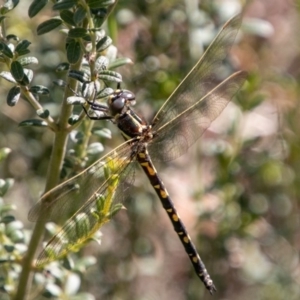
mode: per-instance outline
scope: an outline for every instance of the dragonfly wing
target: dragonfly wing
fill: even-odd
[[[118,175],[114,174],[109,178],[109,185],[99,190],[100,194],[96,194],[87,201],[65,224],[62,228],[48,243],[37,259],[36,267],[40,267],[52,261],[59,259],[69,253],[78,251],[96,232],[102,225],[109,221],[112,216],[122,208],[121,203],[115,204],[114,200],[118,186],[120,178]]]
[[[152,124],[155,124],[155,128],[160,128],[165,123],[175,118],[178,114],[194,104],[198,98],[200,99],[215,86],[217,85],[216,76],[217,68],[222,62],[226,58],[228,50],[232,46],[241,23],[241,15],[237,15],[231,19],[226,23],[194,67],[192,69],[162,106],[154,118]]]
[[[36,205],[33,206],[29,212],[28,219],[31,221],[45,220],[49,221],[53,221],[59,224],[69,218],[83,206],[87,202],[95,203],[97,195],[104,194],[105,196],[106,191],[112,183],[116,174],[119,178],[120,190],[124,184],[124,179],[129,170],[128,166],[133,158],[130,143],[133,141],[129,141],[124,143],[97,161],[89,167],[77,175],[59,185],[43,195]],[[119,192],[119,188],[116,192],[115,201],[121,201],[124,196],[124,192]],[[107,168],[110,168],[111,177],[107,177]],[[133,179],[134,178],[129,176],[126,180],[127,182],[129,178]]]
[[[181,114],[191,107],[199,111],[195,113],[199,117],[211,117],[202,112],[203,106],[199,104],[194,105],[204,98],[207,93],[214,89],[217,84],[216,76],[217,68],[222,62],[226,56],[228,50],[233,43],[236,35],[241,23],[241,15],[237,15],[226,23],[223,28],[216,37],[195,66],[184,79],[163,105],[154,118],[153,123],[153,131],[160,131],[160,128],[165,127],[164,124],[170,124],[168,134],[166,129],[164,136],[166,145],[171,142],[174,145],[179,144],[176,155],[173,152],[174,158],[184,153],[189,146],[199,137],[209,125],[205,129],[191,128],[194,131],[193,136],[188,142],[183,145],[181,140],[181,136],[176,134],[176,130],[170,131],[173,128],[171,122],[185,124],[186,120],[188,114]],[[224,94],[230,99],[234,93],[239,89],[237,88],[233,89],[228,87],[220,87],[218,91]],[[215,100],[213,105],[220,105],[220,108],[215,108],[215,111],[218,111],[217,116],[224,108],[230,100]],[[241,84],[244,82],[237,79],[237,83]],[[157,138],[162,141],[161,137]],[[208,107],[211,104],[207,103]],[[208,124],[213,120],[212,118]],[[180,115],[179,119],[176,118]],[[224,105],[221,103],[227,103]]]
[[[233,74],[208,93],[202,98],[197,101],[187,109],[181,112],[173,119],[165,124],[157,130],[157,135],[153,141],[153,145],[150,141],[148,149],[153,159],[166,161],[174,159],[185,153],[192,143],[196,141],[224,109],[234,95],[242,85],[248,73],[240,71]]]

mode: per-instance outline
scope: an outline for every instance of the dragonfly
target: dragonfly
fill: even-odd
[[[48,243],[37,259],[37,266],[42,266],[65,255],[70,251],[76,251],[82,243],[87,241],[94,233],[118,211],[122,208],[121,203],[126,199],[128,183],[133,183],[135,164],[139,164],[148,178],[171,222],[192,264],[197,275],[211,294],[217,290],[187,231],[163,183],[156,170],[153,162],[160,161],[170,161],[185,153],[190,146],[196,141],[219,115],[242,86],[248,74],[243,71],[237,71],[219,83],[216,79],[216,72],[221,65],[235,39],[241,23],[242,15],[237,15],[226,23],[196,64],[158,111],[152,121],[148,123],[132,109],[136,97],[131,91],[118,88],[109,96],[106,105],[96,101],[85,100],[89,103],[89,110],[84,109],[88,117],[93,120],[110,120],[118,127],[125,140],[122,144],[94,163],[82,172],[54,188],[45,194],[41,198],[31,209],[29,213],[29,220],[37,221],[41,218],[54,221],[69,218],[64,224],[62,228]]]

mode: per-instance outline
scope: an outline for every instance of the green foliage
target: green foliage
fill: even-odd
[[[237,0],[225,5],[220,1],[201,1],[201,7],[188,6],[189,1],[121,1],[115,6],[113,1],[52,1],[33,0],[28,11],[28,26],[14,27],[26,18],[13,15],[19,1],[6,1],[0,10],[1,34],[0,53],[2,88],[0,127],[0,269],[1,299],[22,299],[23,295],[16,294],[19,282],[25,282],[20,272],[34,270],[33,264],[22,260],[27,250],[32,232],[25,220],[28,209],[42,191],[44,184],[48,190],[60,181],[80,172],[98,157],[113,134],[105,123],[98,123],[96,128],[85,116],[81,106],[95,98],[103,100],[112,93],[118,83],[124,81],[128,88],[134,91],[145,117],[150,116],[158,109],[202,54],[197,50],[206,48],[220,27],[228,18],[227,12]],[[286,51],[278,51],[282,46],[279,36],[294,36],[280,29],[288,29],[288,6],[282,11],[275,5],[264,17],[275,23],[274,39],[269,36],[259,19],[250,18],[246,12],[242,28],[239,47],[234,47],[229,60],[222,70],[221,79],[234,68],[245,68],[250,72],[247,82],[234,101],[233,109],[223,113],[225,123],[220,125],[222,134],[208,132],[202,139],[195,155],[166,169],[163,176],[181,214],[218,289],[216,298],[241,299],[299,299],[298,248],[300,179],[299,174],[299,75],[292,65],[297,66],[297,34],[283,45]],[[36,272],[28,297],[34,299],[115,299],[210,299],[196,276],[163,213],[160,205],[140,176],[136,173],[136,192],[126,204],[127,212],[108,228],[104,238],[96,236],[104,245],[86,249],[47,266],[48,273]],[[128,69],[122,69],[122,75],[112,72],[118,67],[132,63],[129,58],[116,57],[114,45],[119,40],[118,52],[129,55],[136,63]],[[48,224],[46,240],[60,231],[60,227]],[[29,35],[38,28],[38,38]],[[109,141],[110,148],[116,146],[119,142]],[[184,176],[177,175],[177,168]],[[93,256],[101,252],[98,259]]]

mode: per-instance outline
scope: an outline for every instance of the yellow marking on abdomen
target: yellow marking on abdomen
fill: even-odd
[[[189,239],[186,235],[183,239],[183,240],[185,243],[189,243],[190,240]]]
[[[147,168],[148,173],[152,176],[156,174],[156,171],[151,167],[150,166],[148,162],[144,162],[146,163],[141,163],[142,166],[146,168]]]
[[[198,262],[198,258],[199,257],[195,256],[192,258],[193,262],[197,263]]]
[[[163,198],[167,198],[168,196],[168,195],[165,190],[161,190],[160,193],[161,197]]]
[[[145,158],[146,157],[145,153],[138,153],[138,156],[141,158]]]
[[[173,214],[172,217],[173,221],[177,222],[179,219],[177,215],[175,214]]]

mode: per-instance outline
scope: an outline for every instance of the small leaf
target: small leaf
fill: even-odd
[[[80,4],[74,14],[74,21],[77,25],[78,24],[83,21],[87,14],[86,10],[81,5]]]
[[[11,70],[10,70],[12,75],[15,79],[18,82],[22,80],[24,76],[24,70],[21,64],[17,61],[13,61],[11,65]]]
[[[98,78],[103,80],[105,81],[118,82],[122,82],[122,77],[119,73],[112,71],[108,70],[104,70],[100,72]]]
[[[14,245],[10,245],[6,244],[5,243],[4,248],[6,251],[6,252],[11,253],[14,251]]]
[[[74,26],[76,25],[74,21],[74,15],[71,11],[67,10],[64,10],[60,12],[60,16],[63,21],[70,25]]]
[[[23,57],[19,59],[18,60],[22,66],[26,66],[30,64],[38,64],[38,59],[35,57]]]
[[[64,80],[58,79],[57,80],[53,80],[53,84],[54,84],[60,87],[66,87],[67,85],[67,84]]]
[[[123,58],[118,58],[113,61],[113,62],[109,64],[108,69],[114,69],[118,67],[120,67],[127,64],[131,64],[133,63],[131,59],[129,58],[125,58],[125,57]]]
[[[72,105],[76,105],[80,104],[81,105],[86,103],[86,101],[84,97],[76,96],[71,96],[67,98],[67,104]]]
[[[11,50],[4,42],[0,42],[1,47],[1,51],[3,54],[9,58],[13,58],[13,54]]]
[[[45,109],[46,110],[42,109],[40,109],[36,111],[37,115],[41,118],[44,119],[48,118],[50,114],[49,110]]]
[[[68,44],[67,49],[67,58],[69,63],[71,64],[75,64],[80,58],[81,54],[81,50],[80,43],[74,40],[73,40]]]
[[[112,39],[108,36],[105,36],[97,42],[96,47],[97,51],[100,52],[101,52],[108,48],[112,43]]]
[[[81,38],[87,35],[87,30],[85,28],[81,28],[77,27],[79,28],[74,28],[69,30],[68,37],[71,38]]]
[[[46,95],[48,95],[50,92],[48,88],[44,86],[40,85],[36,85],[29,88],[30,92],[37,94]]]
[[[46,5],[48,1],[49,0],[34,0],[31,4],[28,11],[28,15],[31,19],[32,18],[42,10]]]
[[[12,215],[5,215],[7,216],[2,217],[1,222],[5,224],[7,224],[15,221],[16,220],[14,216]]]
[[[27,40],[23,40],[21,41],[17,44],[17,45],[15,49],[15,52],[20,53],[21,53],[26,50],[27,50],[31,43],[32,42],[30,42]]]
[[[114,93],[114,89],[110,88],[105,88],[101,90],[97,95],[98,98],[104,98]]]
[[[19,127],[27,127],[32,126],[43,127],[47,127],[47,122],[39,119],[28,119],[30,120],[21,121],[23,122],[19,123]]]
[[[3,197],[7,192],[13,185],[14,183],[14,179],[10,178],[4,180],[2,179],[0,179],[0,197]],[[13,209],[13,207],[8,205],[6,211],[9,211]],[[1,207],[1,211],[2,213],[5,212],[4,207]]]
[[[92,129],[92,133],[97,136],[109,139],[111,139],[112,135],[110,130],[107,128],[95,127]]]
[[[4,71],[0,73],[0,77],[1,77],[12,83],[16,83],[15,84],[17,83],[10,72]]]
[[[6,147],[2,148],[0,150],[0,162],[7,158],[7,157],[9,154],[10,152],[11,154],[11,149]]]
[[[59,2],[58,2],[53,5],[52,9],[55,10],[65,10],[73,8],[77,3],[77,0],[64,0]]]
[[[61,72],[69,70],[70,64],[65,62],[64,63],[60,63],[56,68],[56,72]]]
[[[68,124],[73,125],[77,123],[79,119],[79,115],[72,115],[68,120]]]
[[[94,99],[96,94],[99,92],[100,88],[100,82],[98,81],[88,81],[83,83],[81,91],[83,97],[89,99]]]
[[[104,148],[102,144],[98,142],[94,142],[96,143],[92,143],[88,146],[87,150],[87,154],[90,155],[97,155],[104,151]]]
[[[90,78],[88,74],[82,71],[78,70],[70,70],[69,73],[69,77],[70,77],[79,81],[83,83],[84,82],[89,81]]]
[[[51,19],[46,21],[40,24],[37,28],[37,34],[40,35],[44,34],[53,30],[62,24],[62,20],[57,18],[53,18]]]
[[[3,6],[2,6],[0,11],[2,15],[3,14],[4,14],[11,10],[18,5],[19,1],[20,0],[8,0],[8,2],[7,0]]]
[[[62,292],[61,288],[53,283],[49,283],[45,286],[45,290],[43,294],[44,297],[49,298],[59,297],[62,293]]]
[[[19,41],[19,37],[13,34],[10,34],[6,36],[6,40],[8,41],[12,39],[12,40],[17,41]]]
[[[15,86],[11,88],[8,93],[7,98],[7,104],[10,106],[15,106],[17,103],[19,99],[21,94],[20,92],[21,90],[19,86]]]
[[[106,70],[109,64],[109,61],[107,57],[103,56],[99,56],[96,61],[95,64],[95,69],[97,72],[101,71]]]
[[[103,8],[103,7],[107,7],[115,3],[115,0],[105,0],[101,1],[97,0],[88,0],[87,2],[88,6],[92,9]]]

